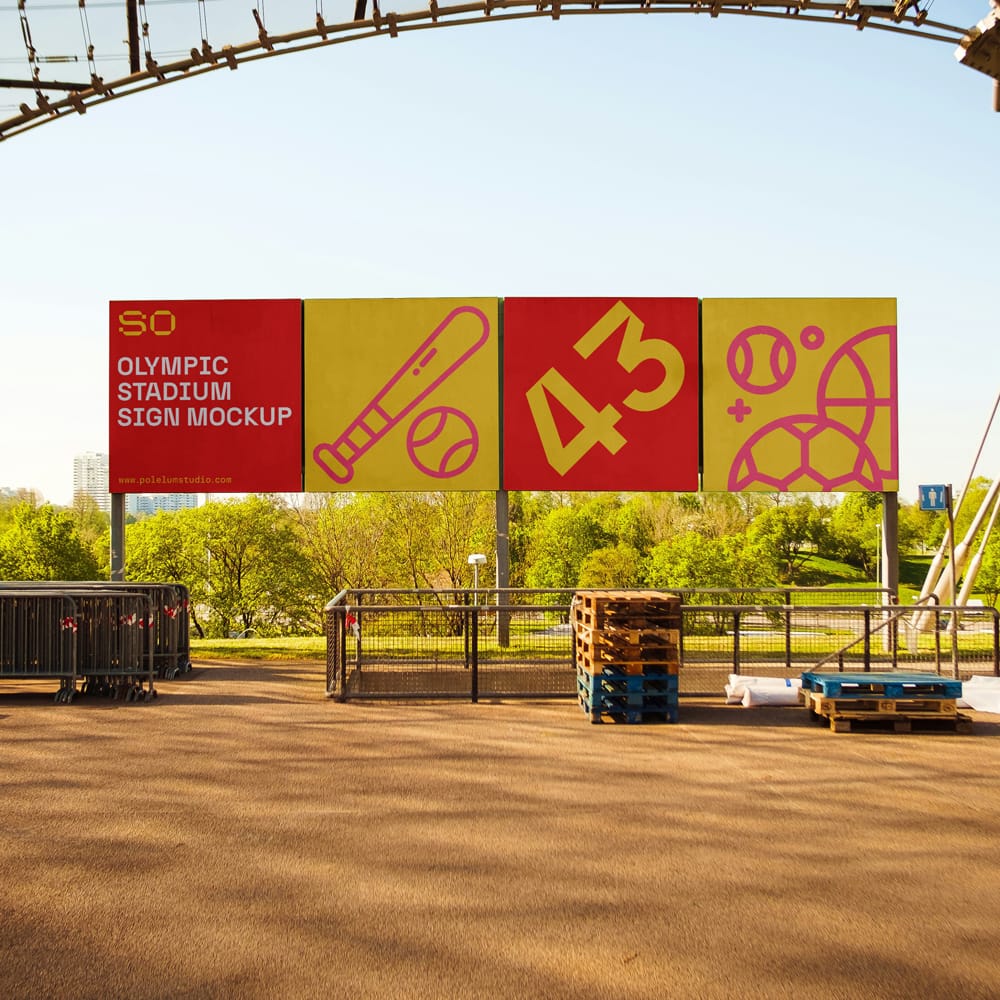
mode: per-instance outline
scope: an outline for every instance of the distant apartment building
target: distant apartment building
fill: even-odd
[[[195,493],[174,493],[170,494],[129,494],[126,499],[126,513],[138,516],[155,514],[159,511],[166,511],[173,512],[185,509],[190,509],[199,506],[199,495]]]
[[[108,456],[104,453],[88,452],[74,457],[73,483],[73,492],[74,498],[82,494],[92,498],[101,511],[111,514],[111,499],[109,491],[108,464]]]

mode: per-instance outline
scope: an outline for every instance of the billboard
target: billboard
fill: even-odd
[[[304,304],[305,410],[305,490],[310,491],[498,490],[499,486],[499,300],[495,298],[306,300]]]
[[[808,492],[899,490],[896,309],[895,299],[770,299],[480,297],[472,298],[171,301],[167,299],[110,303],[110,489],[112,493],[486,490]]]
[[[109,491],[116,493],[300,491],[301,487],[302,406],[301,401],[301,304],[299,300],[155,301],[110,302]]]
[[[514,490],[696,490],[698,486],[699,412],[698,302],[696,298],[635,298],[506,298],[504,304],[503,396],[504,400],[504,488]]]
[[[702,488],[707,491],[854,491],[895,492],[898,488],[898,414],[896,348],[896,301],[888,299],[705,299],[702,305],[702,343],[704,443]]]

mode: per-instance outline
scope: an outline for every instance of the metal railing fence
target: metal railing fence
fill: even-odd
[[[328,696],[338,698],[440,698],[575,697],[574,634],[569,620],[573,591],[483,590],[343,591],[326,606],[325,621],[327,644],[326,687]],[[840,591],[771,591],[792,597],[779,603],[730,604],[682,604],[682,664],[679,690],[683,696],[721,693],[730,673],[793,677],[808,669],[918,670],[1000,675],[1000,614],[993,608],[933,606],[922,612],[925,630],[910,628],[913,608],[879,603],[817,603],[816,593],[840,595]],[[885,592],[871,587],[862,592],[881,601]]]
[[[109,695],[130,701],[155,699],[155,677],[171,678],[191,669],[189,634],[189,601],[186,587],[174,584],[92,581],[0,581],[0,679],[58,679],[57,702],[71,702],[77,693]]]
[[[56,700],[69,700],[71,691],[76,690],[77,668],[75,624],[77,620],[77,604],[71,597],[62,593],[6,589],[0,592],[0,679],[55,679],[60,682]]]
[[[184,584],[128,581],[0,581],[0,592],[13,589],[28,592],[46,591],[71,595],[100,592],[109,593],[134,593],[148,598],[147,616],[151,616],[151,626],[147,627],[151,640],[154,669],[157,677],[170,679],[191,670],[190,640],[190,601],[188,591]]]

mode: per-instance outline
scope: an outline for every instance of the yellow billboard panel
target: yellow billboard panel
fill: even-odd
[[[898,415],[896,345],[896,300],[887,299],[704,299],[702,309],[703,431],[703,489],[707,491],[750,491],[827,492],[852,491],[893,492],[898,489]]]
[[[304,301],[305,489],[312,492],[346,491],[498,490],[500,481],[499,420],[498,300],[494,298],[450,299],[312,300]]]

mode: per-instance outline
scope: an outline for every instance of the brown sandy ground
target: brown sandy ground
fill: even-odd
[[[1000,717],[977,714],[974,735],[835,734],[806,720],[803,709],[727,709],[719,699],[683,701],[678,725],[591,725],[574,702],[337,704],[323,698],[322,664],[200,664],[190,676],[160,684],[156,702],[132,705],[82,697],[69,707],[51,704],[50,687],[0,685],[0,998],[531,997],[561,998],[898,997],[997,997],[1000,993]]]

